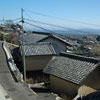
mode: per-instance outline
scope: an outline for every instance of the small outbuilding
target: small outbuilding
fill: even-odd
[[[48,63],[51,59],[53,55],[57,54],[56,53],[51,43],[37,43],[35,44],[24,44],[22,47],[23,51],[25,55],[25,59],[26,69],[28,71],[36,71],[43,70],[43,69]]]
[[[50,76],[50,86],[51,90],[55,91],[56,92],[61,94],[62,93],[66,94],[70,96],[75,96],[77,93],[78,88],[83,85],[86,85],[92,87],[90,88],[99,89],[100,87],[100,71],[99,60],[94,58],[85,57],[73,54],[61,53],[60,56],[54,56],[48,64],[44,69],[44,73],[49,74]]]
[[[56,35],[51,34],[46,37],[36,42],[48,42],[52,43],[53,46],[57,54],[58,53],[63,52],[67,52],[68,48],[73,46],[70,44],[72,43],[70,43]]]

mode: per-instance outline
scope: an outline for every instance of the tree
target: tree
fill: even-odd
[[[100,36],[97,36],[96,40],[99,41],[100,41]]]

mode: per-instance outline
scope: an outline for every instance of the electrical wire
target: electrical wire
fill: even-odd
[[[36,27],[45,31],[51,33],[49,34],[55,33],[53,34],[58,34],[55,32],[47,29],[34,24],[32,24],[28,22],[25,21],[26,24]]]
[[[17,18],[13,19],[10,20],[14,21],[17,21],[21,19],[22,18]]]
[[[72,30],[76,32],[86,33],[90,33],[91,32],[82,31],[78,29],[76,29],[65,27],[53,24],[43,22],[34,20],[26,19],[24,19],[31,22],[40,23],[41,24],[50,26],[55,27],[62,28],[66,30]]]
[[[95,24],[86,22],[75,20],[64,18],[57,17],[45,14],[43,14],[39,12],[31,11],[27,11],[28,12],[30,12],[34,14],[46,17],[57,19],[61,20],[68,21],[81,24],[93,26],[98,27],[100,27],[100,25]],[[25,11],[26,12],[26,9]]]
[[[55,27],[62,28],[66,30],[67,29],[68,30],[72,30],[76,32],[86,33],[91,33],[90,34],[92,33],[88,31],[88,32],[87,31],[83,31],[78,29],[75,29],[63,26],[52,24],[40,21],[29,19],[24,19],[31,22],[32,22],[41,24],[50,26]],[[28,17],[33,18],[28,14],[25,10],[25,13]],[[99,25],[99,27],[100,27],[100,26]]]

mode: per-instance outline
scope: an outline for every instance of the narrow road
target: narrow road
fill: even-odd
[[[28,86],[22,83],[19,83],[15,82],[15,81],[12,76],[9,69],[6,59],[6,56],[4,51],[2,47],[2,43],[0,40],[0,83],[3,87],[5,91],[6,91],[8,95],[5,95],[5,98],[7,98],[7,100],[10,98],[12,98],[12,100],[35,100],[39,100],[39,99],[37,99],[37,95],[32,93],[32,91],[27,87]],[[41,98],[40,100],[43,100]]]

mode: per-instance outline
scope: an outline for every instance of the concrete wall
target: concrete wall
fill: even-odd
[[[75,96],[77,93],[77,89],[78,91],[79,86],[75,84],[69,82],[56,77],[51,75],[50,77],[51,85],[50,86],[51,90],[53,90],[55,92],[62,94],[63,93],[67,95],[68,96]]]
[[[52,56],[46,56],[48,55],[44,56],[35,56],[25,57],[26,67],[27,72],[28,71],[32,71],[41,70],[47,65],[50,60],[51,60]]]
[[[67,45],[64,43],[58,40],[51,37],[42,41],[43,42],[51,42],[52,43],[54,48],[57,53],[59,53],[59,51],[65,51],[65,53],[67,49]]]
[[[100,66],[98,66],[94,71],[89,74],[91,75],[87,75],[89,76],[80,84],[86,85],[95,89],[100,89]]]

